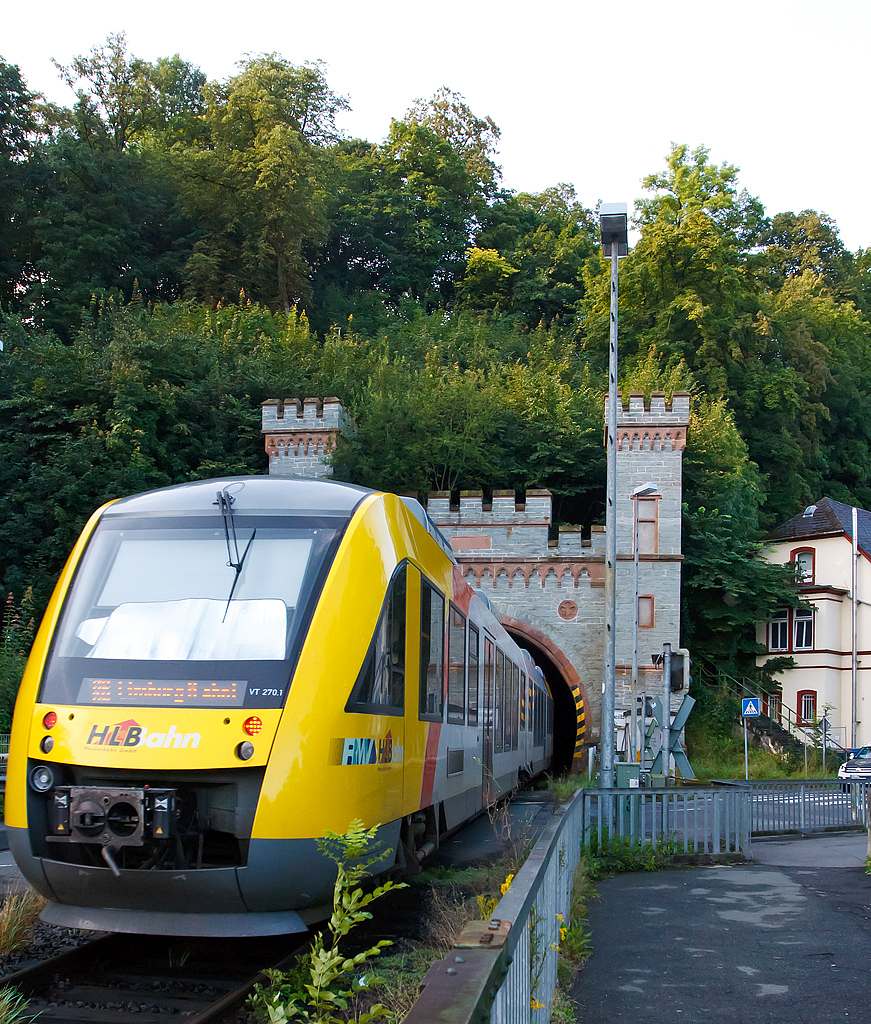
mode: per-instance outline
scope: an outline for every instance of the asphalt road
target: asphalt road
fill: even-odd
[[[865,874],[866,834],[753,842],[754,863],[618,876],[598,883],[599,898],[589,906],[593,953],[571,991],[583,1024],[660,1024],[677,1021],[711,1024],[757,1024],[771,1020],[791,1024],[825,1024],[836,1021],[871,1022],[871,877]]]

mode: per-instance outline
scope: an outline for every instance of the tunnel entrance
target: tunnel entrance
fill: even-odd
[[[518,645],[529,652],[543,672],[552,694],[554,702],[554,739],[552,771],[556,775],[562,775],[580,769],[580,756],[583,748],[588,739],[589,720],[587,695],[577,673],[560,650],[548,638],[527,624],[507,616],[501,616],[502,624]]]

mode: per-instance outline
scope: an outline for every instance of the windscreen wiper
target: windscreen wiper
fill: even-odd
[[[235,576],[230,591],[222,622],[226,620],[226,616],[247,555],[256,534],[255,528],[240,558],[239,551],[232,505],[235,499],[225,490],[217,492],[217,499],[215,503],[219,506],[223,519],[228,556],[228,567],[234,568]]]

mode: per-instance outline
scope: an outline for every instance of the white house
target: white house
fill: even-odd
[[[824,497],[767,535],[763,557],[774,564],[795,563],[798,591],[811,606],[811,610],[779,609],[768,623],[759,625],[757,638],[769,651],[757,660],[761,665],[773,656],[791,655],[797,665],[778,674],[784,707],[793,711],[799,726],[811,726],[824,712],[832,724],[833,740],[846,748],[871,743],[871,512]],[[854,513],[857,525],[855,549],[853,542]]]

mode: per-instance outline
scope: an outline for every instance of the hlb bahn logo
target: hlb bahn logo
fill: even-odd
[[[175,725],[171,725],[167,732],[150,731],[133,720],[129,720],[115,725],[93,725],[86,745],[93,747],[129,748],[142,747],[158,748],[195,749],[199,745],[201,733],[179,733]]]

